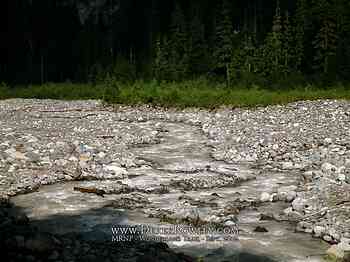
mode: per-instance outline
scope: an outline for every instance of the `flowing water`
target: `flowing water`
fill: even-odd
[[[111,204],[120,201],[121,197],[129,194],[106,194],[104,198],[93,194],[86,194],[73,190],[74,187],[101,187],[120,183],[115,180],[91,181],[76,181],[44,186],[39,191],[11,198],[15,205],[23,209],[32,220],[39,225],[41,230],[62,234],[73,232],[79,232],[87,239],[96,241],[111,240],[111,225],[119,224],[130,225],[140,224],[157,225],[162,224],[155,214],[160,210],[175,210],[183,208],[178,200],[185,195],[200,217],[207,217],[223,210],[235,199],[239,198],[251,203],[260,198],[261,192],[271,192],[279,187],[298,184],[298,176],[290,173],[267,173],[242,164],[230,164],[212,159],[210,142],[198,127],[182,123],[155,121],[150,123],[140,123],[140,125],[152,124],[161,126],[163,131],[160,142],[152,145],[141,145],[129,148],[143,164],[137,167],[128,169],[128,177],[122,180],[124,185],[138,188],[138,192],[134,192],[130,198],[135,201],[135,208],[117,208]],[[280,214],[289,204],[280,202],[273,203],[269,202],[241,210],[237,216],[239,229],[239,240],[222,242],[173,242],[167,243],[174,249],[196,256],[201,256],[206,261],[321,261],[321,256],[328,247],[325,243],[308,235],[294,232],[295,226],[288,222],[279,222],[274,220],[260,221],[260,214],[265,213]],[[266,228],[268,232],[253,232],[257,225]],[[166,191],[160,193],[152,190],[161,186],[166,187]],[[143,204],[142,199],[148,199]]]

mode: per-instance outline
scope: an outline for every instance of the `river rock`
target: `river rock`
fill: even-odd
[[[350,247],[349,240],[347,239],[342,239],[342,240],[339,244],[335,245],[332,245],[327,251],[326,257],[328,261],[341,262],[349,262],[350,260]]]
[[[329,235],[324,235],[323,237],[323,241],[324,239],[326,242],[330,242],[334,239]]]
[[[321,167],[321,169],[324,173],[328,173],[327,174],[336,172],[337,168],[337,167],[327,162],[325,163],[323,163]]]
[[[21,235],[17,235],[13,238],[16,240],[17,247],[19,248],[23,248],[25,245],[25,238]]]
[[[298,197],[294,199],[292,203],[293,210],[300,212],[303,212],[308,205],[308,201],[307,200],[300,197]]]
[[[284,170],[290,170],[294,168],[294,166],[293,162],[283,162],[282,165],[281,169],[282,168]]]
[[[269,232],[268,229],[264,228],[266,227],[261,226],[257,226],[254,230],[254,232],[264,233]]]
[[[338,181],[345,182],[346,180],[346,175],[344,174],[339,174],[337,178]]]
[[[297,187],[293,185],[291,186],[287,186],[279,188],[277,194],[279,200],[282,201],[290,202],[294,200],[296,196],[296,191]]]
[[[296,211],[292,209],[294,208],[290,207],[286,209],[282,212],[288,217],[288,220],[296,222],[300,221],[302,218],[303,217],[301,213],[297,211]]]
[[[36,235],[32,236],[26,240],[25,244],[25,248],[33,252],[42,253],[47,253],[54,250],[55,248],[55,243],[51,236],[49,234],[41,233],[37,233]]]
[[[322,237],[326,232],[326,228],[321,226],[315,226],[313,229],[314,236],[317,237]]]
[[[260,201],[263,202],[267,202],[271,201],[271,195],[268,193],[264,192],[261,194]]]

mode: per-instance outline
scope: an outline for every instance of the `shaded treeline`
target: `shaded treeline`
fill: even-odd
[[[306,79],[328,81],[347,81],[350,74],[350,2],[346,0],[293,0],[289,1],[267,0],[230,1],[226,0],[195,0],[189,1],[137,0],[8,0],[0,2],[1,35],[0,48],[0,80],[12,84],[24,84],[48,82],[60,82],[68,80],[82,82],[100,80],[112,75],[119,80],[132,80],[140,78],[157,78],[161,80],[179,80],[202,76],[224,80],[229,84],[240,82],[246,85],[257,84],[270,84],[277,81],[299,82]]]

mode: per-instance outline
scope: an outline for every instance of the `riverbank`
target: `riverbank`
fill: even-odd
[[[301,256],[320,254],[320,244],[312,245],[312,240],[295,234],[293,230],[307,232],[334,245],[349,238],[349,167],[350,147],[348,138],[350,125],[349,119],[350,103],[345,101],[325,100],[292,103],[284,106],[272,106],[253,109],[236,109],[224,108],[212,111],[197,109],[165,109],[148,107],[105,106],[99,101],[83,101],[29,100],[16,99],[0,101],[1,125],[0,183],[2,195],[11,196],[17,206],[25,209],[30,219],[48,216],[57,216],[67,211],[68,205],[78,212],[103,206],[108,201],[112,201],[109,208],[139,211],[136,216],[140,220],[163,218],[167,222],[192,221],[213,222],[227,226],[238,219],[241,226],[241,242],[258,251],[263,249],[274,256],[288,252],[289,259],[303,259],[297,255],[306,246]],[[105,198],[73,191],[74,186],[82,186],[99,189],[106,193]],[[271,243],[283,243],[282,239],[287,242],[276,250]],[[265,233],[253,232],[258,227],[267,229]],[[270,245],[261,248],[258,244],[268,241]],[[295,254],[289,241],[296,243]],[[287,230],[293,224],[298,225]]]

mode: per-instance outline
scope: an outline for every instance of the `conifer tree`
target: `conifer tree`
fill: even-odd
[[[294,40],[291,23],[290,22],[290,18],[288,10],[285,15],[283,27],[282,49],[283,55],[283,62],[286,73],[289,71],[292,66],[292,61],[295,55],[294,52],[295,51],[293,48]]]
[[[297,8],[295,18],[295,39],[296,37],[295,46],[295,68],[300,71],[301,67],[304,57],[304,39],[305,33],[306,15],[307,11],[306,0],[298,0],[297,3]]]
[[[272,32],[268,34],[267,38],[266,38],[264,47],[262,49],[262,60],[263,58],[262,64],[263,66],[262,71],[263,75],[268,76],[278,77],[282,70],[283,60],[283,55],[282,32],[282,25],[280,7],[279,0],[277,0],[276,10],[273,22]]]
[[[165,36],[163,39],[159,37],[156,42],[155,59],[154,58],[153,72],[156,79],[161,80],[168,80],[171,73],[171,68],[169,52],[169,42]]]
[[[337,63],[337,72],[341,77],[346,79],[350,79],[350,65],[348,61],[350,61],[350,2],[347,0],[335,0],[336,7],[337,21],[338,40],[337,55],[336,59]]]
[[[191,73],[195,75],[199,75],[204,73],[208,71],[207,64],[208,64],[207,57],[208,57],[207,46],[205,39],[204,33],[204,26],[201,21],[197,13],[193,18],[190,25],[189,51],[189,57],[190,61]]]
[[[188,36],[188,32],[186,20],[184,13],[181,7],[178,2],[176,2],[175,9],[172,15],[171,28],[170,32],[171,34],[170,41],[169,46],[170,44],[170,55],[169,59],[170,59],[169,63],[171,66],[172,71],[171,74],[172,78],[176,80],[180,80],[186,76],[189,70],[189,57]]]
[[[171,38],[172,46],[180,56],[182,54],[186,51],[186,46],[188,38],[188,31],[185,16],[183,11],[179,3],[177,1],[175,4],[175,9],[172,14],[170,33],[171,33]]]
[[[319,30],[313,42],[314,50],[315,48],[314,65],[314,69],[322,71],[326,76],[329,72],[330,66],[330,59],[336,55],[337,47],[337,27],[335,19],[335,15],[330,4],[329,4],[327,0],[320,0],[317,4],[316,8],[319,18],[320,25]]]
[[[216,67],[220,69],[224,69],[225,71],[227,84],[230,85],[229,81],[231,80],[230,71],[230,64],[232,59],[233,51],[233,35],[234,35],[231,17],[230,11],[231,9],[230,5],[229,0],[223,0],[222,4],[221,13],[220,17],[217,19],[216,32],[216,44],[215,48],[214,55],[216,59]]]

